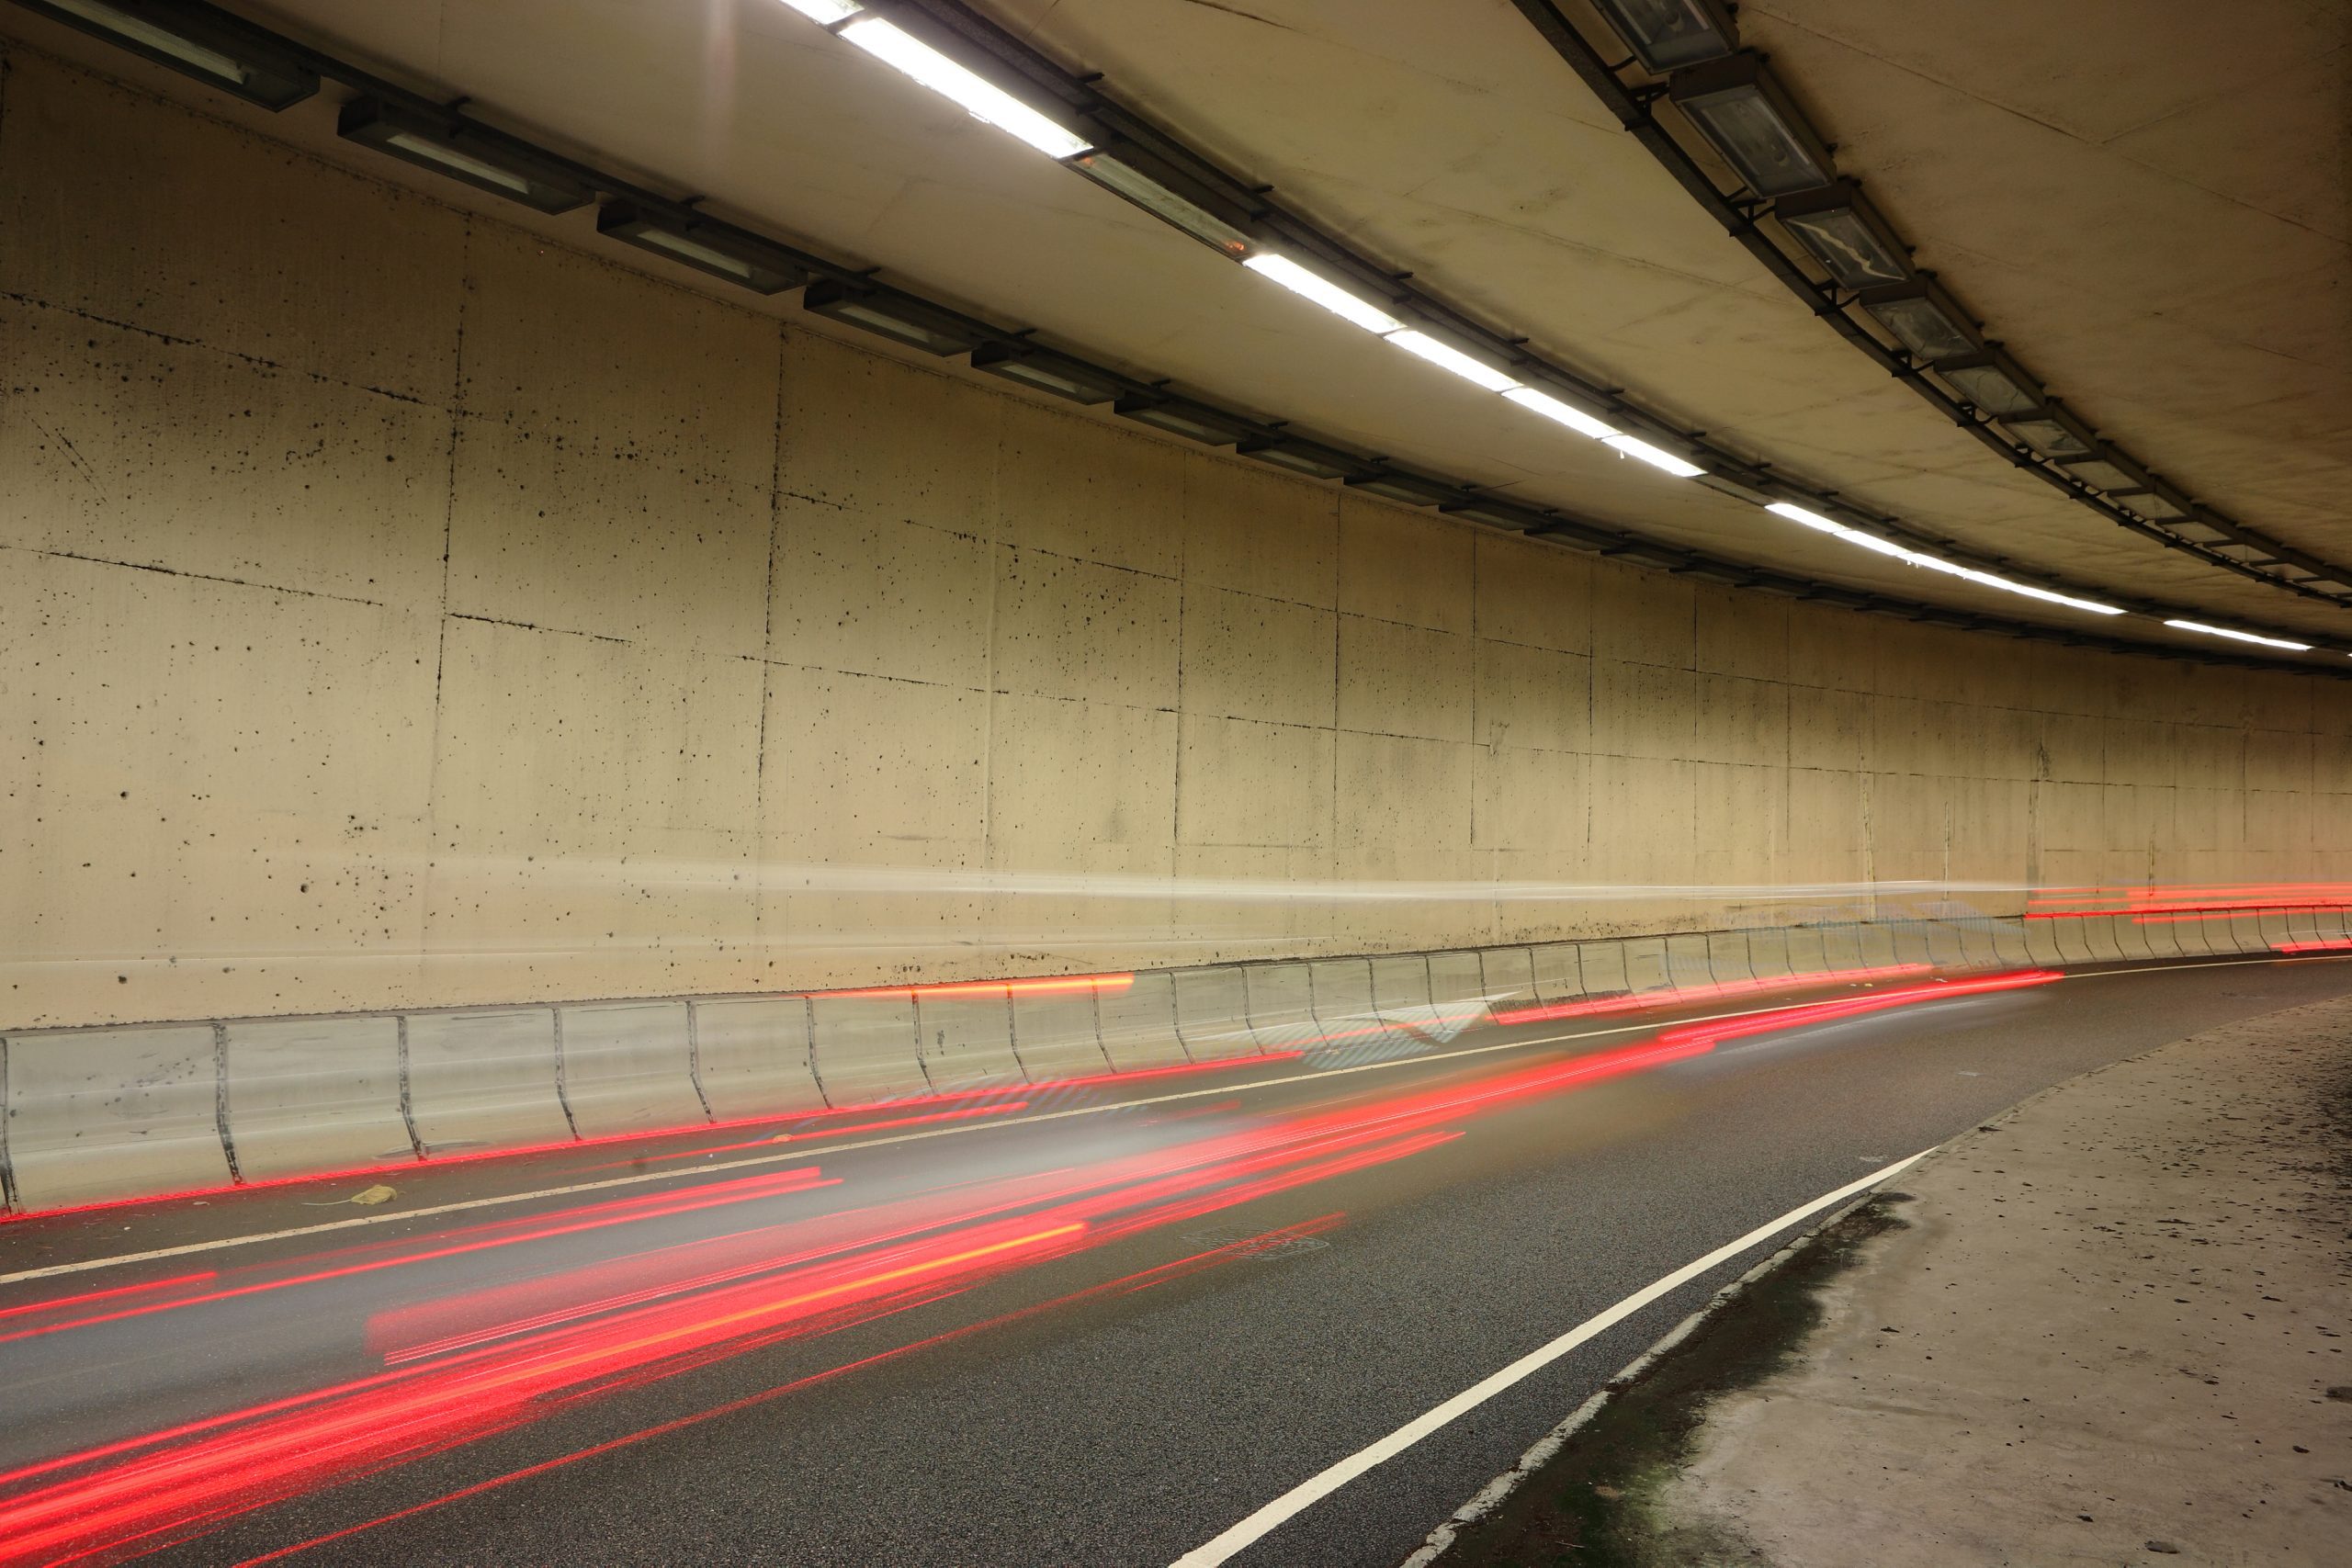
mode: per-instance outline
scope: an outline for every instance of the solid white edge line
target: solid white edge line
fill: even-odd
[[[1930,1151],[1923,1150],[1803,1204],[1657,1280],[1364,1448],[1333,1464],[1259,1509],[1207,1542],[1174,1561],[1170,1568],[1216,1568],[1317,1502],[1684,1284],[1821,1210],[1871,1187],[1908,1168]]]

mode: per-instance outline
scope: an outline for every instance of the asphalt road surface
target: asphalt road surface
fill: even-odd
[[[1335,1043],[1295,1058],[820,1122],[705,1134],[399,1173],[384,1204],[349,1204],[364,1181],[311,1185],[12,1222],[0,1241],[0,1563],[126,1560],[182,1563],[984,1564],[1387,1564],[1768,1243],[1726,1259],[1233,1550],[1199,1551],[1255,1511],[1588,1319],[1733,1239],[2073,1075],[2221,1023],[2352,991],[2352,963],[2304,958],[2104,973],[1859,1010],[1819,1010],[1901,986],[1724,998],[1664,1014],[1555,1018],[1498,1029]]]

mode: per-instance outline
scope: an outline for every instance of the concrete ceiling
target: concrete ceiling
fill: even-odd
[[[2085,0],[2058,28],[2036,0],[1927,9],[1849,0],[1750,0],[1741,23],[1944,281],[2060,393],[2131,451],[2252,525],[2336,559],[2352,558],[2352,316],[2344,166],[2352,9],[2314,0]],[[1423,286],[1736,449],[1988,556],[2258,629],[2351,637],[2343,613],[2223,572],[2129,534],[2009,468],[1822,326],[1684,195],[1503,0],[986,0],[985,10],[1069,67],[1106,73],[1105,87]],[[561,145],[1001,321],[1370,449],[1679,541],[1847,583],[2023,618],[2034,604],[1881,561],[1555,430],[1312,310],[830,38],[775,0],[285,1],[240,10]],[[2176,634],[2052,611],[2044,620],[2166,640]]]

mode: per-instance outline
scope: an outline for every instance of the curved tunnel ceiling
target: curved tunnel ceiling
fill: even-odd
[[[1115,93],[1365,252],[1413,269],[1419,284],[1719,441],[2023,572],[2163,602],[2224,624],[2330,639],[2343,616],[2126,535],[1995,457],[1826,332],[1674,185],[1502,0],[1435,9],[1394,0],[993,0],[992,16],[1067,65],[1104,70]],[[1863,589],[2030,618],[2042,606],[1881,560],[1532,420],[1284,294],[842,45],[775,0],[617,0],[586,8],[551,0],[381,7],[346,0],[300,0],[255,17],[473,99],[498,116],[937,294],[1364,447],[1692,546]],[[1995,245],[2024,230],[2063,266],[2087,266],[2086,249],[2131,252],[2134,222],[2140,265],[2099,296],[2141,333],[2064,332],[2066,297],[2011,243],[2005,282],[1967,284],[1972,304],[1999,317],[2053,381],[2107,417],[2106,372],[2143,457],[2197,472],[2199,486],[2319,554],[2352,547],[2325,501],[2352,418],[2342,371],[2322,363],[2324,279],[2341,288],[2341,223],[2303,222],[2312,267],[2261,274],[2199,316],[2173,262],[2182,216],[2168,207],[2103,211],[2096,243],[2061,244],[2030,188],[2020,214],[1981,188],[1943,209],[1907,192],[1922,153],[1883,89],[1850,146],[1920,245],[1970,254],[1945,225]],[[2210,372],[2187,344],[2241,335],[2258,304],[2275,331],[2306,316],[2301,379],[2266,382],[2260,358],[2217,356]],[[1837,99],[1842,78],[1917,74],[1813,19],[1811,31],[1751,7],[1747,31],[1783,25],[1834,62],[1808,94]],[[2271,197],[2290,224],[2326,184],[2323,174]],[[2228,94],[2256,147],[2292,141]],[[2007,70],[1998,51],[1944,39],[1945,52]],[[2267,386],[2281,420],[2265,423],[2248,398]],[[2127,634],[2162,641],[2177,635],[2138,621]],[[1996,108],[2044,135],[2030,109]]]

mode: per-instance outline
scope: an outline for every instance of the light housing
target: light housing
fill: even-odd
[[[888,18],[865,13],[837,28],[836,36],[958,106],[971,117],[1005,131],[1026,144],[1057,159],[1066,159],[1089,151],[1092,143],[1043,111]],[[907,12],[907,20],[916,20],[918,13]]]
[[[1929,367],[1979,411],[1994,415],[2022,414],[2042,405],[2043,395],[2038,384],[1999,349],[1989,347],[1979,352],[1934,362]]]
[[[1316,479],[1343,480],[1363,476],[1374,470],[1366,461],[1342,450],[1302,438],[1284,436],[1242,442],[1236,447],[1239,454]]]
[[[1737,48],[1736,27],[1728,9],[1717,0],[1594,0],[1594,4],[1647,71],[1657,75],[1726,55]]]
[[[2056,458],[2086,456],[2097,449],[2097,439],[2090,428],[2054,402],[2018,415],[2000,418],[2001,426],[2044,457]]]
[[[1114,401],[1127,388],[1101,369],[1076,358],[1042,348],[989,344],[974,350],[969,363],[978,369],[1084,405]]]
[[[524,146],[458,116],[437,116],[363,96],[345,103],[338,119],[338,133],[345,139],[548,214],[568,212],[590,201],[594,190],[578,176]]]
[[[1364,299],[1287,256],[1269,252],[1250,256],[1242,263],[1246,267],[1365,331],[1386,336],[1402,330],[1404,323],[1377,304]]]
[[[1772,214],[1840,286],[1854,291],[1904,281],[1912,275],[1909,248],[1865,197],[1852,177],[1840,177],[1819,188],[1783,197],[1773,205]]]
[[[1122,417],[1209,446],[1229,446],[1262,434],[1264,427],[1206,404],[1174,396],[1125,396],[1115,400],[1113,411]]]
[[[2063,472],[2097,489],[2120,497],[2146,490],[2153,481],[2151,476],[2134,461],[2117,450],[2108,446],[2088,457],[2065,460],[2060,464]]]
[[[980,341],[967,326],[928,302],[883,287],[856,285],[823,278],[808,286],[800,301],[805,310],[933,355],[946,356],[972,351]]]
[[[2150,522],[2169,523],[2190,518],[2195,511],[2188,496],[2172,486],[2152,477],[2144,490],[2132,493],[2117,495],[2111,498]]]
[[[1590,439],[1602,440],[1619,434],[1615,427],[1565,400],[1536,388],[1521,386],[1503,391],[1505,399],[1541,416],[1564,425]]]
[[[28,9],[275,112],[315,95],[320,83],[316,73],[284,48],[264,38],[253,37],[232,19],[210,8],[166,0],[19,0]]]
[[[1173,189],[1170,175],[1145,151],[1121,146],[1115,156],[1101,148],[1069,159],[1067,165],[1143,210],[1232,258],[1246,256],[1252,241],[1236,220],[1240,214],[1221,214],[1204,202],[1221,206],[1204,193],[1200,200]]]
[[[1464,489],[1451,482],[1385,466],[1346,478],[1348,488],[1389,500],[1421,506],[1444,508],[1467,499]]]
[[[1603,443],[1622,453],[1679,478],[1696,478],[1706,470],[1676,454],[1633,436],[1620,434],[1606,437]]]
[[[1543,508],[1494,496],[1478,496],[1442,505],[1439,510],[1448,515],[1513,532],[1575,534],[1578,532],[1566,516]]]
[[[1828,185],[1835,174],[1831,155],[1758,53],[1746,51],[1674,73],[1668,94],[1676,106],[1726,160],[1756,195],[1777,197]]]
[[[1933,278],[1923,275],[1904,282],[1862,290],[1857,303],[1916,357],[1930,362],[1949,360],[1984,351],[1984,343],[1968,316]]]
[[[806,283],[808,274],[786,253],[687,213],[677,216],[647,213],[632,202],[611,201],[599,209],[596,224],[600,234],[627,243],[650,253],[767,296]]]
[[[1520,385],[1513,377],[1437,337],[1414,328],[1387,333],[1384,340],[1487,390],[1503,393]]]

